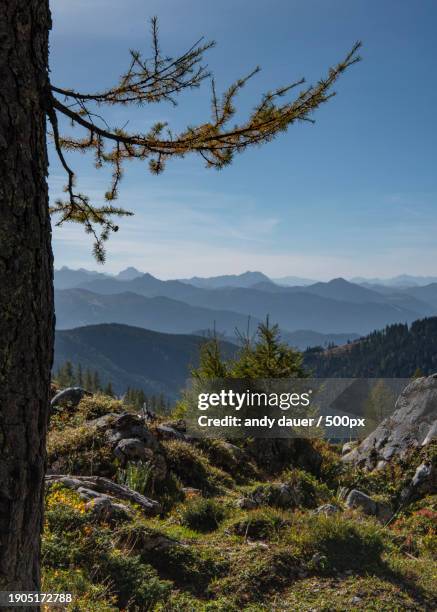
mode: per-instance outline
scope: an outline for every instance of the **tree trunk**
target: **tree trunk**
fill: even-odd
[[[38,590],[40,577],[39,567],[40,537],[43,519],[43,485],[48,402],[53,346],[53,268],[47,182],[46,117],[48,82],[48,36],[51,23],[48,0],[1,0],[0,15],[0,590]]]

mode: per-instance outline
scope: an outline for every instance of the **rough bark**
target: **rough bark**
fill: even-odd
[[[53,344],[53,308],[51,234],[48,210],[46,128],[48,68],[48,35],[50,27],[49,0],[1,0],[0,13],[0,590],[38,590],[40,538],[43,516],[43,488],[48,401]]]

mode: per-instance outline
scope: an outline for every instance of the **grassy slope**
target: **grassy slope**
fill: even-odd
[[[394,465],[389,471],[371,475],[342,469],[337,449],[318,443],[323,456],[322,470],[318,478],[289,466],[282,474],[268,475],[255,463],[237,462],[221,442],[202,443],[202,448],[180,441],[163,442],[166,458],[172,472],[163,483],[143,482],[139,469],[132,465],[127,480],[132,487],[141,488],[164,504],[165,511],[158,517],[146,518],[133,505],[131,518],[110,521],[96,520],[76,493],[57,485],[52,486],[46,495],[46,523],[43,544],[43,591],[73,591],[76,603],[69,610],[92,612],[120,610],[192,611],[379,610],[433,610],[435,606],[437,496],[430,496],[410,506],[386,527],[355,512],[345,510],[336,515],[325,517],[312,514],[313,507],[329,502],[339,504],[337,493],[339,486],[355,486],[382,499],[394,501],[422,457],[412,456],[407,465]],[[116,479],[123,475],[102,440],[97,440],[83,422],[107,412],[118,412],[125,409],[120,402],[99,396],[81,401],[78,411],[61,413],[53,417],[48,445],[49,465],[58,464],[72,473],[103,473]],[[260,486],[267,490],[274,481],[291,483],[301,500],[298,508],[267,506],[249,510],[237,507],[237,500]],[[165,536],[168,546],[151,549],[150,543]],[[199,489],[182,493],[182,486]]]

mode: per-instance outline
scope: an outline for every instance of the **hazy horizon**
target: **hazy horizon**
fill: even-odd
[[[421,279],[429,279],[427,278],[437,279],[437,272],[435,275],[413,274],[409,274],[402,272],[389,277],[376,276],[368,277],[353,276],[351,277],[340,274],[335,275],[324,278],[308,278],[303,276],[298,273],[292,273],[281,275],[271,275],[262,270],[250,269],[238,271],[204,275],[188,274],[177,276],[162,277],[150,270],[145,270],[139,267],[133,266],[124,266],[116,268],[104,265],[102,266],[95,264],[94,267],[78,266],[77,267],[65,264],[61,266],[55,266],[55,271],[59,271],[64,268],[72,270],[78,270],[82,269],[92,273],[101,273],[115,276],[129,268],[135,268],[140,274],[149,274],[161,280],[176,280],[180,279],[187,280],[194,277],[203,278],[210,278],[224,276],[237,276],[248,273],[259,273],[263,274],[272,280],[281,280],[289,277],[308,281],[321,282],[326,282],[337,279],[343,279],[352,282],[376,280],[382,282],[404,277],[411,277]]]

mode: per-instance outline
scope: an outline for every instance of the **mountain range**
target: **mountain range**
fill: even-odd
[[[237,326],[244,331],[249,314],[255,322],[268,316],[286,332],[306,329],[324,333],[354,333],[363,334],[394,322],[411,322],[423,314],[429,314],[425,309],[413,310],[379,301],[362,303],[342,301],[306,292],[270,292],[258,289],[225,288],[217,290],[201,290],[187,285],[188,291],[180,296],[173,285],[174,281],[166,281],[160,290],[149,288],[146,283],[132,287],[132,283],[141,279],[130,282],[124,282],[128,287],[110,287],[114,293],[109,293],[106,281],[93,281],[94,291],[71,289],[56,293],[56,308],[58,325],[64,328],[92,322],[119,322],[140,324],[147,328],[153,327],[152,322],[162,318],[161,307],[163,297],[168,299],[165,303],[167,310],[174,306],[175,318],[184,319],[182,309],[191,316],[185,322],[193,321],[194,329],[206,327],[213,328],[216,321],[217,330],[229,333]],[[228,321],[227,327],[221,326],[224,320]],[[201,312],[203,319],[195,320]],[[171,331],[169,326],[162,331]],[[174,323],[167,319],[174,329]],[[148,298],[148,302],[138,297]],[[155,298],[155,302],[151,302],[150,298]]]
[[[223,333],[228,336],[233,336],[235,329],[243,330],[247,329],[248,319],[246,315],[231,311],[219,310],[189,305],[182,301],[160,296],[154,297],[145,297],[137,293],[127,291],[122,293],[112,294],[100,294],[84,289],[78,289],[59,290],[55,292],[57,329],[66,329],[101,323],[118,323],[145,328],[155,331],[180,334],[190,333],[198,329],[206,330],[216,328],[218,332]],[[260,322],[257,318],[252,321],[255,326]]]
[[[267,276],[260,272],[255,271],[255,272],[248,271],[239,275],[224,275],[213,277],[204,278],[198,277],[193,277],[189,279],[181,279],[182,282],[201,288],[206,288],[211,289],[223,287],[251,287],[259,283],[266,282],[270,283],[272,282]]]
[[[305,351],[305,365],[318,376],[410,376],[418,366],[426,373],[437,369],[436,355],[437,315],[437,282],[426,283],[419,277],[402,276],[385,283],[376,279],[364,279],[360,282],[351,282],[339,277],[325,283],[296,278],[298,285],[288,284],[284,278],[274,281],[259,271],[215,277],[162,280],[130,267],[115,275],[81,269],[63,268],[55,272],[55,300],[57,324],[54,369],[67,360],[99,372],[103,384],[111,380],[116,393],[124,393],[128,387],[141,388],[150,394],[164,393],[169,399],[175,399],[189,376],[190,367],[197,364],[200,345],[212,330],[216,331],[226,356],[233,356],[238,342],[235,330],[253,335],[259,323],[267,317],[280,326],[282,339],[290,345]]]
[[[198,364],[199,349],[205,338],[200,335],[177,334],[165,334],[130,326],[115,324],[100,324],[69,330],[56,330],[54,370],[68,361],[98,371],[103,384],[111,381],[116,394],[123,394],[128,387],[140,388],[150,395],[162,393],[169,399],[175,400],[190,374],[190,369]],[[395,324],[344,345],[325,349],[318,347],[307,349],[303,354],[305,367],[315,377],[365,378],[408,378],[418,373],[426,375],[437,371],[437,317],[430,317],[408,324]],[[221,350],[225,358],[231,358],[237,349],[236,345],[224,339],[220,339]]]
[[[131,280],[138,276],[144,274],[133,267],[129,267],[121,271],[115,275],[111,275],[94,271],[90,271],[83,268],[74,270],[65,266],[54,272],[54,283],[56,288],[61,289],[65,289],[77,287],[83,283],[98,279],[113,278],[119,280]]]
[[[57,329],[61,330],[103,323],[118,323],[166,333],[208,335],[214,329],[229,342],[236,343],[236,330],[244,333],[249,329],[249,333],[254,333],[261,319],[235,312],[192,306],[183,302],[164,297],[147,298],[132,292],[109,295],[97,294],[84,289],[56,290]],[[308,330],[301,330],[293,332],[282,331],[282,338],[292,346],[302,350],[310,346],[327,346],[331,344],[342,344],[358,338],[356,333],[341,333],[325,334]]]
[[[406,288],[352,283],[342,278],[300,286],[279,285],[260,272],[249,272],[239,275],[164,281],[131,268],[113,276],[82,270],[63,268],[55,275],[57,325],[63,329],[83,325],[103,323],[123,323],[163,332],[188,333],[201,329],[213,329],[232,337],[235,329],[246,330],[249,316],[253,328],[268,315],[272,322],[278,323],[283,334],[305,330],[321,334],[341,334],[348,340],[394,323],[410,323],[417,319],[437,314],[437,283],[421,286],[416,285]]]
[[[437,276],[417,276],[405,274],[402,274],[394,277],[385,279],[377,278],[373,278],[371,279],[360,277],[351,278],[351,282],[359,284],[367,284],[400,288],[407,288],[417,286],[422,286],[437,282]]]

